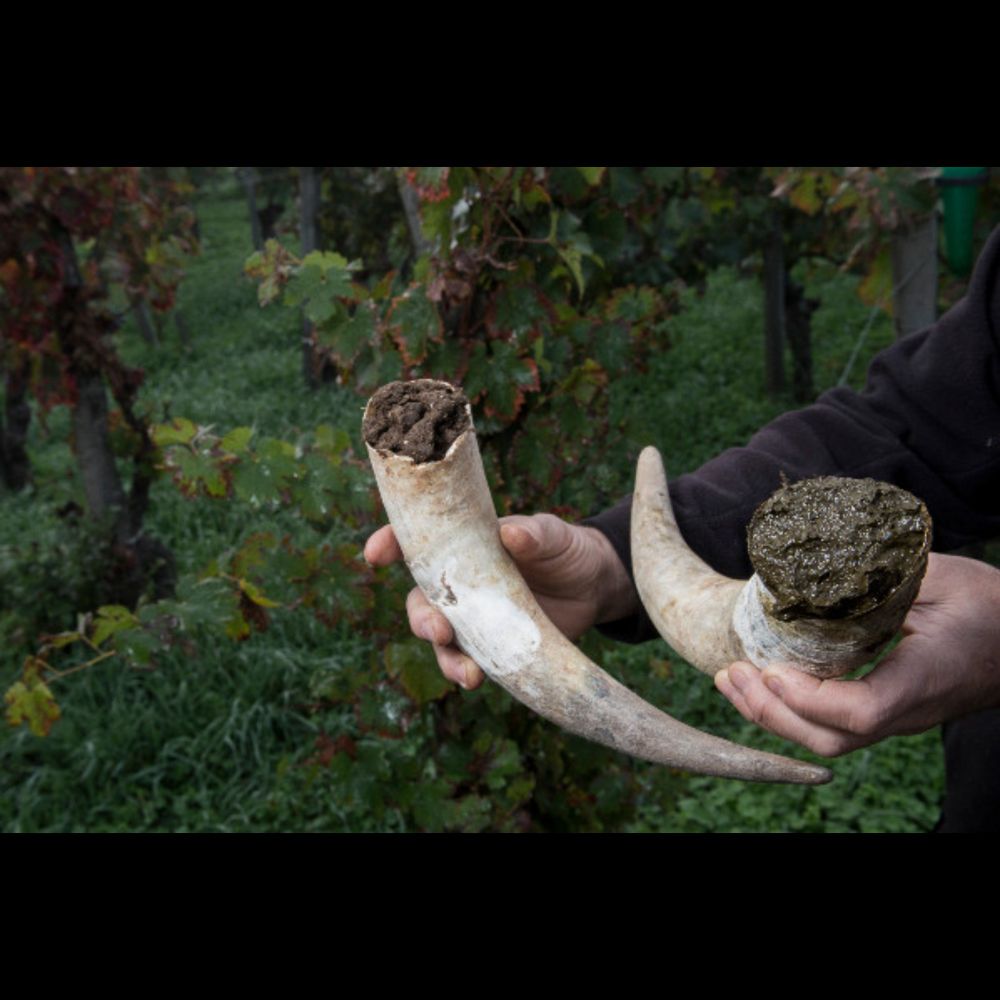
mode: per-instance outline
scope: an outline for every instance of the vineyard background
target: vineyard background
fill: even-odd
[[[7,831],[405,830],[814,831],[928,830],[936,820],[944,781],[939,732],[891,740],[834,761],[835,782],[821,788],[783,788],[695,777],[636,762],[558,732],[493,687],[461,693],[439,675],[429,651],[404,630],[405,572],[371,571],[360,557],[361,544],[381,519],[358,433],[365,393],[389,378],[426,373],[461,380],[475,401],[490,476],[501,512],[553,509],[575,519],[628,493],[638,449],[655,441],[676,475],[745,440],[763,423],[840,382],[861,387],[869,358],[894,339],[892,241],[934,208],[937,192],[928,173],[691,168],[454,169],[223,168],[141,175],[169,210],[136,219],[134,259],[154,273],[113,280],[104,291],[116,322],[98,340],[115,346],[114,371],[146,373],[125,396],[111,389],[108,437],[125,491],[150,478],[141,531],[171,553],[169,582],[152,562],[136,594],[120,595],[110,514],[94,510],[81,461],[81,420],[54,347],[4,336],[6,434],[24,356],[49,373],[47,400],[33,399],[24,444],[31,475],[0,494],[0,669],[19,720],[0,733],[0,826]],[[659,642],[629,648],[590,634],[587,651],[637,692],[693,726],[766,750],[811,756],[744,722],[705,679]],[[768,363],[767,330],[775,300],[764,293],[778,266],[788,341]],[[1000,215],[996,178],[983,187],[974,240],[977,250]],[[102,262],[100,228],[74,248],[83,287]],[[965,284],[942,266],[935,294],[939,311],[958,299]],[[0,266],[9,308],[23,286]]]

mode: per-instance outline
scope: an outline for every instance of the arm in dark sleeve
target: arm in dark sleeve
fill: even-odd
[[[866,387],[859,393],[843,387],[830,390],[809,407],[780,416],[757,433],[745,447],[728,450],[695,471],[670,482],[671,497],[680,529],[690,547],[718,571],[742,579],[752,572],[746,552],[745,528],[756,506],[780,486],[782,473],[791,481],[818,475],[869,477],[897,484],[924,500],[934,520],[934,549],[947,551],[1000,533],[1000,228],[993,233],[979,259],[966,296],[933,326],[904,338],[875,357],[869,369]],[[606,534],[631,575],[628,499],[585,522]],[[601,627],[606,634],[627,641],[642,641],[656,634],[644,616]]]

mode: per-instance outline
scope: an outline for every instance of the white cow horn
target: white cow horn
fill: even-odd
[[[418,380],[384,387],[370,399],[365,415],[366,441],[381,497],[410,571],[426,597],[452,624],[459,646],[494,680],[534,711],[570,732],[640,758],[698,773],[749,780],[814,784],[830,781],[831,773],[825,768],[742,747],[684,725],[642,700],[592,662],[548,620],[500,541],[499,527],[467,406],[468,427],[458,435],[441,458],[421,461],[395,453],[368,433],[369,415],[380,394],[404,386],[416,395],[429,388],[459,393],[447,383]]]

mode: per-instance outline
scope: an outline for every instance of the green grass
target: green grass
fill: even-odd
[[[175,650],[163,655],[154,671],[138,672],[107,663],[62,682],[58,692],[64,716],[44,741],[21,729],[0,732],[0,829],[7,831],[195,831],[401,829],[403,820],[391,810],[381,817],[350,807],[327,771],[310,761],[318,735],[347,733],[351,722],[339,709],[311,710],[324,678],[367,662],[373,651],[367,637],[325,628],[303,614],[274,617],[272,627],[242,644],[201,636],[193,653]],[[190,350],[183,349],[172,327],[155,349],[142,342],[130,321],[123,330],[123,354],[149,372],[142,396],[154,421],[181,415],[223,431],[248,424],[261,434],[292,439],[325,422],[357,432],[361,404],[354,393],[332,387],[311,394],[301,387],[298,319],[289,309],[261,309],[241,266],[251,250],[245,204],[235,184],[220,184],[197,204],[205,251],[191,264],[178,301],[192,333]],[[636,443],[658,442],[673,474],[694,468],[724,448],[741,444],[759,427],[791,404],[788,399],[768,400],[762,392],[762,299],[757,282],[725,268],[710,276],[704,297],[688,291],[670,329],[673,347],[655,360],[649,372],[612,386],[612,409]],[[678,780],[663,769],[639,765],[644,791],[632,830],[922,830],[934,825],[942,786],[940,738],[934,733],[889,741],[834,762],[835,783],[818,789],[759,786],[702,778]],[[56,411],[49,418],[50,434],[34,423],[30,445],[37,483],[22,497],[4,497],[1,551],[11,567],[28,559],[32,541],[56,555],[37,559],[15,598],[29,606],[34,586],[38,615],[73,614],[69,592],[86,559],[86,542],[54,512],[71,498],[82,504],[67,442],[67,415]],[[662,643],[604,648],[608,666],[646,696],[695,726],[763,749],[810,756],[744,722],[703,676],[675,661]],[[309,532],[284,514],[269,515],[238,504],[186,500],[166,481],[155,485],[147,528],[174,548],[182,572],[193,572],[255,530]],[[808,291],[824,302],[814,319],[817,384],[822,389],[835,383],[868,317],[849,276],[820,269],[807,277]],[[12,619],[0,618],[2,676],[13,678],[24,651]],[[852,375],[856,386],[873,351],[890,341],[892,325],[882,316],[872,327]],[[370,754],[407,753],[405,742],[383,741],[363,748]],[[622,494],[630,488],[632,457],[623,455],[617,483]],[[650,670],[653,658],[672,661],[668,677]]]

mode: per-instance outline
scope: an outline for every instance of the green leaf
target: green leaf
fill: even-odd
[[[123,631],[119,636],[115,644],[118,651],[128,660],[141,665],[148,665],[152,660],[153,655],[160,647],[160,640],[153,633],[140,628]]]
[[[267,504],[281,499],[280,483],[273,477],[266,463],[248,459],[236,466],[232,473],[233,486],[235,493],[240,499],[253,504]]]
[[[346,430],[326,424],[318,425],[315,432],[315,448],[322,452],[332,461],[338,463],[350,446],[350,437]]]
[[[287,486],[300,474],[300,466],[297,459],[295,446],[284,440],[273,438],[263,438],[258,448],[258,460],[267,476],[272,477],[281,489]]]
[[[521,772],[521,766],[519,749],[512,739],[504,739],[500,745],[499,749],[493,753],[489,767],[486,773],[488,787],[495,792],[507,785],[507,779]]]
[[[403,361],[398,351],[394,348],[383,348],[376,352],[372,351],[363,352],[359,359],[357,373],[357,387],[364,390],[368,390],[400,378],[403,367]]]
[[[451,235],[452,201],[450,199],[440,202],[423,202],[420,207],[420,211],[423,235],[434,244],[444,247],[449,246]]]
[[[334,350],[343,361],[350,361],[364,344],[370,342],[375,329],[375,318],[373,310],[363,302],[356,309],[353,315],[340,322],[317,328],[317,338],[319,343]]]
[[[246,579],[240,578],[238,582],[241,590],[247,597],[251,601],[255,604],[267,608],[274,608],[283,606],[278,602],[274,601],[264,595],[260,588]]]
[[[610,167],[609,171],[610,179],[610,191],[612,199],[617,205],[624,207],[634,202],[642,194],[642,183],[641,179],[634,169],[626,167]]]
[[[549,315],[535,286],[521,282],[512,282],[506,284],[499,289],[493,300],[493,311],[490,321],[491,328],[506,335],[514,335],[521,343],[526,343],[527,336],[547,331],[549,327]]]
[[[306,303],[306,317],[319,325],[329,319],[339,307],[337,298],[351,296],[351,267],[343,257],[334,253],[314,251],[304,259],[299,270],[290,280],[285,292],[284,301],[286,305],[294,306]]]
[[[122,606],[116,605],[112,606],[102,606],[98,610],[91,639],[94,644],[99,646],[110,636],[121,631],[139,626],[141,621],[127,608]]]
[[[252,427],[239,427],[232,430],[225,435],[220,442],[220,446],[223,450],[232,454],[241,454],[247,450],[250,439],[254,433]]]
[[[408,639],[403,641],[391,643],[385,649],[384,657],[386,668],[390,676],[398,679],[409,696],[420,706],[439,699],[454,689],[452,683],[445,678],[437,664],[432,648],[425,642],[415,639]]]
[[[441,344],[435,344],[430,346],[423,368],[423,373],[429,377],[438,377],[450,382],[457,379],[463,356],[463,346],[457,339],[448,338]]]
[[[584,178],[589,186],[595,186],[600,183],[606,169],[605,167],[578,167],[577,169]]]
[[[150,429],[154,442],[158,447],[163,448],[169,445],[182,444],[187,444],[197,435],[198,427],[194,422],[185,418],[175,418],[168,423],[155,425]]]
[[[563,246],[557,248],[557,252],[576,282],[580,298],[584,293],[584,280],[582,270],[582,262],[583,256],[580,250],[574,246]]]
[[[159,602],[155,605],[147,606],[151,613],[174,615],[180,619],[185,630],[194,630],[202,627],[214,630],[222,630],[238,611],[238,600],[233,590],[225,581],[214,578],[198,581],[189,576],[183,576],[178,584],[176,601],[170,602]]]
[[[302,460],[307,474],[291,488],[292,498],[300,507],[307,518],[316,521],[323,521],[330,518],[335,513],[345,517],[372,512],[368,470],[331,460],[328,456],[320,453],[311,453]]]
[[[422,781],[410,787],[410,797],[414,820],[421,831],[433,833],[441,832],[445,827],[446,822],[456,811],[450,799],[451,787],[443,778],[432,781]]]
[[[320,565],[319,570],[311,575],[305,597],[308,604],[323,621],[335,623],[345,619],[350,622],[360,623],[365,621],[374,603],[374,594],[368,583],[370,571],[362,559],[356,546],[345,546],[335,552],[330,546],[324,546],[318,556]]]

